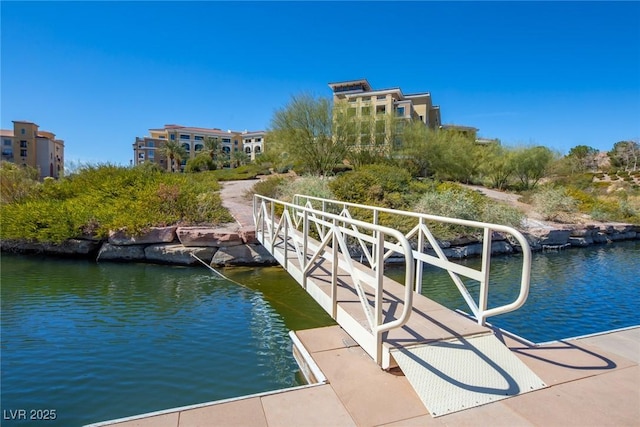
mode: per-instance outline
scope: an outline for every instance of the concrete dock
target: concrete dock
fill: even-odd
[[[536,346],[515,337],[497,333],[511,351],[540,377],[549,387],[439,417],[431,416],[403,374],[399,370],[384,371],[338,326],[296,332],[297,336],[326,379],[324,383],[159,412],[92,425],[127,427],[140,426],[175,427],[222,426],[501,426],[639,426],[640,419],[640,327],[572,340],[562,341]]]

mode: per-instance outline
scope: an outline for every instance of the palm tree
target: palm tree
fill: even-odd
[[[169,171],[174,172],[175,170],[174,165],[174,161],[179,164],[181,160],[187,156],[187,153],[184,147],[181,146],[179,142],[173,141],[167,141],[163,147],[159,150],[161,154],[168,158],[169,160],[167,167]]]
[[[222,144],[220,139],[216,137],[206,137],[204,140],[204,147],[203,152],[208,153],[212,161],[214,161],[218,169],[222,168],[224,164],[224,154]]]
[[[234,151],[231,155],[231,161],[233,165],[234,163],[234,167],[238,167],[245,164],[249,161],[249,156],[243,151]]]

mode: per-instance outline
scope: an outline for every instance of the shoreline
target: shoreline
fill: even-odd
[[[202,260],[211,267],[260,266],[271,266],[279,264],[255,238],[255,229],[234,224],[225,224],[217,227],[187,226],[155,227],[143,235],[133,237],[121,232],[112,232],[108,238],[101,239],[85,236],[67,240],[59,244],[16,240],[0,240],[0,251],[25,255],[44,255],[93,260],[97,262],[137,262],[189,266],[201,265]],[[585,225],[550,225],[536,222],[522,231],[533,252],[579,248],[632,240],[640,240],[640,225],[617,223],[609,223]],[[482,241],[474,238],[463,237],[440,243],[447,258],[460,259],[478,257],[482,252]],[[506,255],[520,253],[519,245],[495,232],[492,241],[492,255]],[[359,258],[358,248],[354,248],[352,257]],[[401,263],[403,259],[393,259],[388,262]]]

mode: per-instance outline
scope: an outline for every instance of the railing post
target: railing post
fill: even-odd
[[[332,241],[332,265],[331,288],[332,314],[332,318],[336,320],[337,314],[337,284],[338,262],[338,257],[337,240],[336,235],[337,221],[335,217],[333,220]]]
[[[375,232],[377,234],[376,245],[376,260],[377,268],[375,269],[376,273],[375,316],[375,329],[376,351],[376,363],[381,364],[382,362],[382,333],[379,329],[379,327],[383,322],[383,304],[384,290],[383,286],[384,270],[384,234],[379,230]]]
[[[423,261],[417,258],[416,262],[415,285],[415,292],[421,295],[422,291],[423,265]],[[424,235],[422,229],[423,224],[424,226],[424,219],[419,217],[418,242],[418,246],[417,251],[421,254],[424,250]]]
[[[308,277],[307,269],[307,265],[308,261],[307,257],[309,232],[308,218],[308,214],[307,210],[304,210],[303,219],[303,266],[302,264],[303,278],[302,277],[303,282],[302,285],[305,290],[307,289],[307,275]]]
[[[478,322],[481,326],[485,324],[485,313],[487,309],[489,280],[490,272],[490,265],[492,241],[492,230],[486,226],[484,229],[482,263],[481,271],[482,277],[480,283],[478,310],[479,311]]]
[[[270,208],[271,214],[270,212],[271,226],[270,230],[271,246],[271,252],[273,255],[275,248],[275,238],[274,234],[275,226],[275,204],[272,200],[270,203]]]

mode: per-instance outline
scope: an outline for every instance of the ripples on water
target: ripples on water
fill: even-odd
[[[516,311],[487,319],[490,323],[519,335],[533,342],[545,342],[632,326],[640,324],[640,240],[609,245],[534,254],[532,266],[530,293],[525,305]],[[492,257],[489,308],[514,301],[519,291],[520,275],[520,257]],[[469,309],[447,274],[436,268],[427,267],[423,279],[423,294],[452,309],[458,309],[471,313]],[[477,302],[478,284],[467,281],[467,285]],[[479,259],[460,262],[474,268],[479,268]]]
[[[39,423],[2,422],[7,425],[72,426],[297,385],[297,366],[291,354],[288,331],[329,325],[333,322],[281,268],[229,269],[224,273],[244,287],[221,279],[205,269],[138,264],[98,264],[87,262],[1,255],[1,297],[2,411],[22,409],[56,409],[58,420]],[[492,323],[538,343],[639,324],[640,241],[534,255],[531,291],[526,305],[518,311],[489,319]],[[514,266],[514,257],[493,258],[490,306],[513,300],[518,293],[519,268]],[[469,311],[447,275],[427,268],[424,278],[424,294],[447,306]],[[472,293],[477,293],[477,285],[470,284]],[[464,261],[471,266],[478,260]]]
[[[137,264],[98,264],[74,261],[31,258],[2,255],[2,411],[22,409],[56,409],[57,420],[42,422],[42,425],[76,426],[108,419],[298,385],[297,366],[291,354],[291,346],[283,315],[275,311],[259,290],[249,289],[215,277],[206,269]],[[297,293],[299,286],[290,279],[279,282],[283,294]],[[308,298],[298,302],[301,308],[314,303]],[[321,315],[314,326],[327,321]],[[35,425],[13,421],[11,425]],[[254,277],[254,286],[260,286],[261,281]]]

